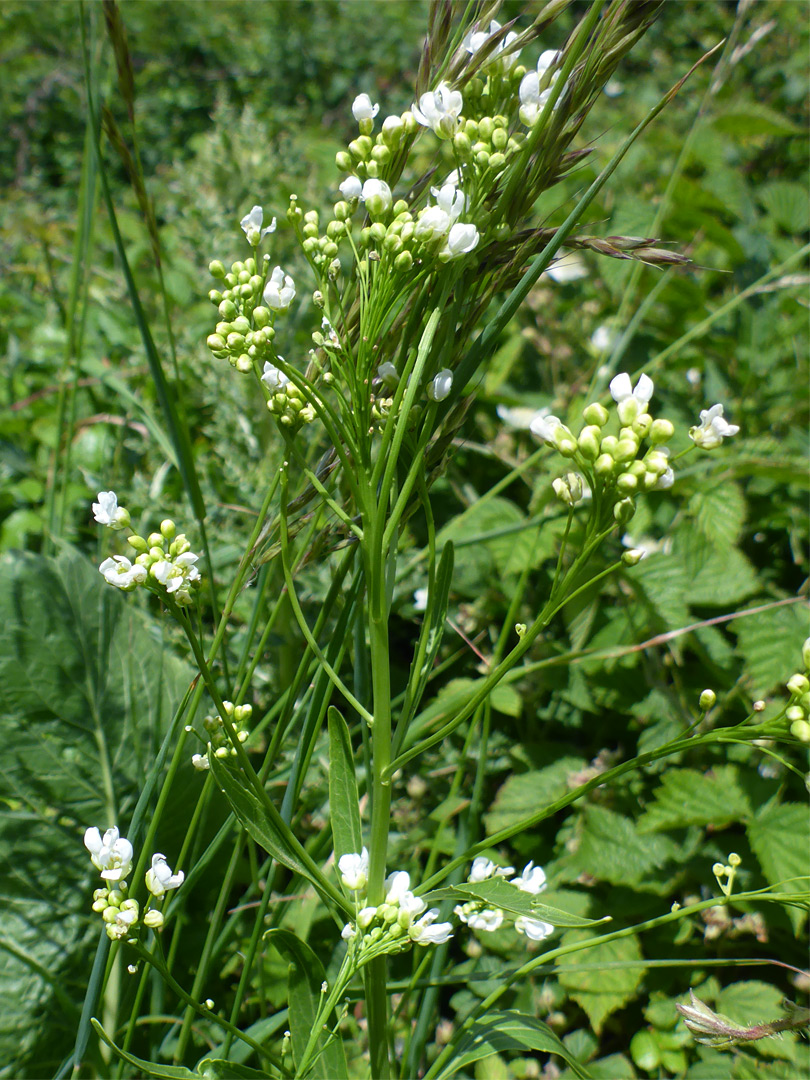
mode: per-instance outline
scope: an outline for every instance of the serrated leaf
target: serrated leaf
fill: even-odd
[[[586,1068],[572,1056],[558,1036],[544,1023],[530,1016],[511,1011],[499,1013],[490,1013],[486,1018],[475,1021],[460,1039],[454,1056],[437,1076],[435,1080],[447,1080],[462,1068],[498,1053],[510,1051],[524,1055],[527,1050],[556,1054],[563,1058],[576,1076],[585,1080],[590,1080],[590,1075]]]
[[[486,833],[494,833],[513,825],[537,810],[538,806],[552,803],[568,792],[567,778],[572,774],[582,769],[587,763],[582,757],[563,757],[547,768],[509,777],[499,790],[490,811],[485,815]]]
[[[746,501],[739,486],[732,482],[727,481],[712,487],[701,487],[691,498],[688,505],[688,511],[701,533],[715,546],[722,550],[734,544],[740,535],[746,516]]]
[[[746,138],[764,135],[781,136],[797,135],[802,133],[783,113],[778,112],[763,104],[755,103],[747,103],[746,105],[730,107],[715,114],[709,122],[717,131]]]
[[[785,880],[785,891],[796,892],[803,882],[789,879],[808,879],[807,851],[810,847],[810,817],[807,806],[795,803],[785,803],[781,805],[765,805],[747,825],[747,834],[750,845],[759,862],[764,876],[770,885],[776,886]],[[794,907],[789,907],[787,913],[797,933],[807,917],[806,912]]]
[[[587,807],[577,824],[576,849],[562,856],[557,867],[575,876],[583,872],[601,881],[628,886],[650,887],[653,872],[677,856],[678,848],[670,838],[659,834],[641,834],[630,819],[603,807],[591,805]]]
[[[642,981],[645,969],[638,939],[633,936],[597,944],[590,948],[561,957],[558,961],[558,978],[560,983],[586,1012],[596,1033],[600,1033],[606,1019],[634,997]],[[588,933],[572,929],[562,939],[562,946],[588,939]]]
[[[810,205],[806,186],[795,182],[776,180],[758,187],[757,195],[760,201],[766,208],[779,226],[791,233],[801,233],[807,230],[810,219]]]
[[[690,825],[711,825],[715,828],[721,828],[734,822],[748,819],[752,812],[749,798],[738,782],[739,769],[732,765],[721,765],[705,773],[690,769],[671,769],[664,773],[661,784],[654,793],[654,800],[636,822],[639,833],[647,833],[662,829],[681,828]]]
[[[691,621],[688,606],[689,589],[690,583],[686,568],[681,560],[674,553],[668,555],[662,554],[649,557],[633,568],[632,583],[649,605],[655,617],[651,622],[654,627],[667,630],[686,625]]]
[[[784,683],[799,666],[801,645],[808,635],[807,610],[803,603],[767,610],[736,620],[731,627],[737,636],[739,649],[745,661],[745,680],[752,696],[756,698],[765,696],[778,685]]]

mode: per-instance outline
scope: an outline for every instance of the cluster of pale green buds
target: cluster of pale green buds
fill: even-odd
[[[727,897],[731,895],[734,880],[737,870],[741,863],[741,858],[738,854],[731,852],[728,857],[728,864],[725,865],[719,862],[712,865],[712,871],[722,892]]]
[[[439,915],[439,909],[427,909],[427,903],[410,890],[410,875],[404,871],[395,871],[385,881],[385,898],[382,904],[374,906],[365,904],[370,854],[364,846],[361,853],[344,854],[337,862],[344,888],[355,894],[357,912],[355,921],[344,926],[342,937],[358,946],[361,958],[365,952],[372,955],[402,951],[412,944],[427,945],[444,943],[452,936],[453,926],[448,922],[435,922]]]
[[[207,345],[216,358],[225,359],[242,374],[249,374],[268,356],[273,356],[272,343],[275,336],[274,322],[277,316],[288,310],[296,294],[294,280],[278,265],[268,274],[270,259],[266,254],[259,265],[254,257],[234,262],[229,273],[220,261],[216,260],[209,264],[209,272],[226,286],[221,290],[215,288],[209,292],[209,298],[217,307],[220,320],[216,325],[214,333],[208,336]]]
[[[145,584],[158,594],[166,593],[181,605],[192,604],[192,590],[200,586],[201,576],[195,565],[199,557],[190,551],[191,545],[184,534],[177,534],[175,523],[168,518],[160,524],[160,531],[145,538],[135,533],[128,537],[128,543],[137,553],[134,562],[122,555],[111,556],[100,563],[99,570],[107,583],[125,591],[132,591],[139,585]],[[130,515],[126,509],[118,506],[116,493],[110,491],[98,493],[98,502],[92,504],[95,520],[114,530],[130,526]]]
[[[810,677],[810,637],[804,641],[802,649],[802,658],[805,671],[793,674],[788,680],[786,686],[791,695],[791,699],[785,714],[786,718],[790,723],[790,731],[793,736],[805,743],[810,743]]]
[[[647,410],[655,386],[648,376],[642,375],[634,388],[629,375],[621,373],[610,382],[610,391],[615,403],[620,426],[617,434],[606,434],[604,430],[609,420],[608,410],[598,402],[589,404],[584,411],[585,425],[577,436],[555,416],[538,416],[531,423],[531,431],[564,456],[575,461],[590,480],[593,489],[612,495],[614,517],[620,525],[629,521],[635,510],[633,498],[641,492],[672,487],[674,474],[669,462],[669,449],[664,445],[674,434],[673,424],[665,419],[654,419]],[[586,485],[573,472],[553,488],[559,499],[571,506],[583,496]],[[641,443],[645,438],[650,445],[640,457]],[[627,552],[629,562],[636,554]]]
[[[210,769],[210,758],[212,754],[221,760],[236,755],[236,751],[225,729],[222,717],[217,714],[205,716],[203,725],[208,735],[206,754],[192,754],[191,762],[194,768],[203,771]],[[235,730],[237,740],[241,743],[246,742],[249,736],[247,725],[252,715],[253,707],[249,704],[235,706],[232,702],[226,700],[221,704],[228,719]],[[194,730],[189,727],[187,731]]]
[[[294,431],[304,424],[313,422],[317,414],[312,403],[306,400],[301,389],[288,379],[286,375],[271,362],[266,360],[261,378],[262,382],[269,392],[267,407],[281,425]],[[276,358],[283,360],[282,356]]]
[[[544,870],[530,861],[520,875],[515,875],[514,867],[498,867],[490,859],[480,856],[474,860],[467,881],[473,884],[500,877],[508,881],[521,891],[534,895],[541,893],[546,887],[546,876]],[[503,909],[489,906],[474,900],[455,907],[454,912],[458,918],[472,929],[484,932],[493,932],[499,929],[505,920]],[[554,926],[544,921],[520,915],[513,923],[516,931],[535,941],[545,940],[554,930]]]
[[[102,836],[97,828],[91,827],[85,831],[84,843],[91,856],[91,860],[107,885],[94,891],[92,909],[102,915],[108,937],[112,940],[119,940],[132,934],[140,922],[148,928],[159,929],[164,923],[164,916],[160,910],[151,907],[152,898],[161,899],[167,891],[180,887],[184,880],[183,872],[172,873],[164,855],[157,853],[152,856],[150,869],[145,874],[146,887],[151,896],[142,920],[139,902],[128,896],[127,878],[132,870],[133,848],[129,841],[121,836],[117,827],[108,828]]]

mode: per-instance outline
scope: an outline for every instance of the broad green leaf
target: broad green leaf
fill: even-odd
[[[67,547],[57,558],[10,552],[0,557],[0,681],[3,703],[0,730],[3,748],[0,770],[7,809],[0,817],[0,871],[3,909],[0,952],[0,1077],[54,1073],[76,1039],[77,1016],[101,927],[88,917],[89,898],[98,881],[81,841],[85,827],[119,825],[124,835],[162,737],[191,679],[191,670],[162,646],[160,626],[136,609],[129,599],[105,583],[94,564]],[[174,829],[182,836],[188,823],[179,816],[160,836],[171,843]]]
[[[136,1067],[140,1074],[160,1080],[199,1080],[199,1074],[183,1066],[173,1066],[155,1063],[140,1058],[118,1047],[115,1043],[107,1034],[97,1019],[93,1018],[90,1022],[99,1037],[121,1059]]]
[[[348,853],[360,853],[363,845],[355,769],[350,736],[347,724],[338,710],[331,705],[327,712],[330,750],[329,781],[330,816],[336,860]]]
[[[802,881],[788,880],[798,878],[808,882],[808,864],[807,853],[810,848],[810,816],[806,805],[794,803],[785,803],[781,805],[765,805],[747,825],[747,836],[752,849],[758,860],[765,878],[771,886],[786,881],[785,891],[795,892],[802,887]],[[786,911],[797,933],[807,917],[807,912],[791,906]]]
[[[311,882],[322,897],[334,900],[349,914],[353,914],[353,909],[323,874],[284,822],[275,808],[259,799],[244,774],[228,765],[214,755],[210,755],[210,765],[212,774],[225,795],[235,815],[253,839],[278,862]]]
[[[688,605],[690,583],[686,567],[674,552],[668,555],[659,554],[644,560],[636,566],[630,579],[632,586],[637,589],[649,606],[654,617],[650,622],[652,627],[667,630],[687,625],[691,620]]]
[[[748,819],[752,812],[749,798],[738,782],[739,769],[732,765],[721,765],[705,773],[690,769],[670,769],[663,774],[661,784],[654,793],[654,801],[648,805],[645,812],[635,823],[639,833],[647,833],[662,829],[679,828],[689,825],[711,825],[719,829],[735,821]]]
[[[425,894],[423,898],[429,906],[449,899],[460,905],[474,899],[500,909],[514,917],[526,917],[543,920],[556,926],[571,927],[586,927],[602,921],[585,918],[546,904],[538,896],[521,890],[500,876],[480,882],[459,884]]]
[[[807,636],[807,614],[803,604],[796,604],[763,611],[737,620],[731,625],[738,638],[738,645],[745,662],[745,679],[751,696],[757,698],[765,696],[778,685],[784,683],[801,665],[801,644]]]
[[[577,1077],[589,1080],[590,1075],[587,1069],[572,1056],[558,1036],[544,1023],[531,1016],[512,1011],[490,1013],[486,1018],[475,1021],[459,1041],[454,1056],[437,1076],[435,1080],[447,1080],[465,1067],[495,1054],[510,1051],[523,1055],[528,1050],[559,1055],[565,1061]]]
[[[297,1066],[301,1064],[307,1044],[314,1029],[320,1005],[323,998],[322,987],[325,980],[325,973],[322,963],[309,946],[286,929],[272,929],[265,934],[265,940],[274,946],[288,962],[288,991],[289,1017],[293,1056]],[[315,1077],[327,1076],[332,1080],[343,1080],[348,1076],[342,1038],[326,1039],[324,1032],[317,1045],[314,1072]],[[328,1021],[331,1030],[337,1026],[337,1018],[333,1012]]]
[[[516,717],[520,716],[522,701],[519,693],[512,686],[502,683],[494,688],[490,696],[491,705],[494,710],[507,716]]]
[[[645,970],[638,938],[632,936],[598,944],[593,947],[561,957],[558,962],[558,981],[587,1014],[596,1034],[600,1033],[607,1018],[633,998],[641,984]],[[587,940],[587,931],[572,930],[564,935],[561,945]]]
[[[574,877],[584,872],[599,880],[625,886],[636,886],[656,891],[653,872],[677,856],[678,846],[668,837],[658,834],[641,834],[629,818],[600,806],[589,805],[577,823],[576,848],[558,860],[557,868]]]
[[[510,826],[537,810],[541,806],[550,804],[569,792],[567,778],[582,769],[587,763],[583,758],[568,756],[543,769],[510,776],[498,791],[491,809],[485,816],[486,832],[492,834]]]

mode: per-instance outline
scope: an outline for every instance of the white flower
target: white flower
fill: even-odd
[[[377,906],[368,906],[361,909],[357,916],[357,924],[361,930],[366,930],[376,916],[377,912]]]
[[[480,238],[476,226],[472,224],[457,223],[451,227],[445,245],[438,255],[443,262],[459,257],[472,251],[478,244]]]
[[[504,916],[503,911],[496,909],[484,908],[470,915],[464,920],[470,928],[485,932],[494,932],[501,926]]]
[[[269,226],[262,228],[263,218],[263,210],[261,206],[256,205],[251,209],[250,213],[242,218],[240,224],[249,242],[252,246],[256,247],[265,236],[275,231],[276,227],[276,218],[274,217]]]
[[[191,762],[192,766],[199,771],[206,771],[210,769],[210,764],[208,754],[201,755],[196,753],[192,755]]]
[[[370,215],[376,217],[383,215],[390,209],[393,203],[393,196],[389,185],[385,182],[374,177],[365,181],[362,188],[361,197],[365,203]]]
[[[416,590],[415,589],[413,600],[415,609],[418,611],[425,611],[427,607],[428,597],[428,588],[421,588]]]
[[[550,278],[558,284],[566,284],[581,279],[588,275],[588,270],[583,260],[576,253],[570,253],[556,260],[541,276]]]
[[[471,883],[476,883],[496,877],[506,877],[510,874],[514,873],[514,867],[497,867],[492,861],[487,858],[482,856],[478,856],[473,861],[470,873],[467,880]]]
[[[380,108],[379,104],[373,104],[369,95],[364,92],[356,97],[352,105],[352,112],[354,119],[358,122],[365,120],[373,120],[378,113]]]
[[[338,862],[338,866],[344,886],[353,891],[359,891],[365,887],[368,879],[369,855],[367,848],[363,846],[361,854],[351,853],[341,856]]]
[[[325,315],[322,319],[321,329],[325,338],[324,343],[324,347],[329,348],[338,348],[340,345],[340,340],[334,328],[328,318]]]
[[[348,941],[355,937],[356,929],[351,923],[347,923],[343,928],[341,932],[341,936],[343,940]]]
[[[266,306],[277,312],[283,313],[288,310],[296,294],[295,284],[293,278],[285,273],[280,266],[276,266],[273,271],[264,289],[263,298]]]
[[[531,939],[537,941],[541,941],[550,935],[554,930],[554,926],[546,922],[526,917],[520,916],[515,921],[515,928],[519,933],[524,934]]]
[[[496,407],[497,416],[507,425],[515,430],[530,430],[533,423],[547,417],[551,411],[547,408],[539,410],[523,406],[509,406],[501,404]]]
[[[101,873],[103,880],[118,882],[124,880],[132,868],[133,850],[132,846],[126,838],[120,837],[118,827],[113,827],[105,831],[103,839],[98,829],[93,827],[86,830],[84,837],[84,845],[90,853],[92,863]]]
[[[461,92],[450,90],[446,83],[441,83],[434,91],[423,94],[419,100],[418,106],[414,104],[411,110],[418,123],[432,129],[441,139],[451,139],[458,129],[458,121],[463,105]]]
[[[620,404],[624,401],[633,398],[639,405],[646,406],[650,401],[654,391],[654,382],[645,374],[641,375],[634,389],[629,374],[625,373],[620,373],[611,380],[609,388],[614,401]]]
[[[409,935],[415,943],[424,945],[445,943],[452,935],[453,926],[450,922],[434,923],[439,914],[439,909],[431,909],[422,916],[422,918],[412,924],[409,929]]]
[[[555,445],[554,441],[556,429],[562,426],[561,420],[557,417],[553,415],[545,415],[540,412],[530,424],[530,431],[539,438],[548,443]]]
[[[274,391],[283,390],[290,380],[283,372],[268,361],[265,362],[261,380],[269,390]]]
[[[153,564],[149,572],[158,582],[164,586],[168,594],[177,594],[177,599],[190,600],[190,594],[187,589],[191,583],[200,579],[200,573],[194,565],[200,557],[188,551],[175,557],[172,561],[166,560],[161,560]]]
[[[398,921],[404,928],[408,928],[416,917],[424,912],[426,908],[426,903],[422,898],[415,896],[411,891],[406,891],[402,896],[399,903],[400,911],[400,915]]]
[[[451,392],[453,381],[453,373],[448,369],[441,369],[427,387],[427,395],[432,401],[439,402],[445,400]]]
[[[444,237],[449,231],[452,224],[446,212],[440,206],[429,206],[420,212],[414,231],[415,236],[420,239],[427,240]]]
[[[590,339],[591,343],[595,350],[602,352],[612,348],[617,341],[618,335],[615,329],[607,325],[603,324],[596,328]]]
[[[139,564],[132,564],[128,558],[119,555],[108,558],[100,564],[99,570],[107,582],[125,591],[131,591],[139,584],[145,581],[147,576],[146,568]]]
[[[106,931],[109,938],[115,941],[126,936],[137,921],[139,916],[139,905],[133,898],[123,901],[120,908],[111,907],[105,910],[103,916],[106,923]]]
[[[118,506],[116,493],[112,491],[98,493],[98,502],[91,504],[95,521],[116,530],[128,528],[130,524],[130,515],[126,509]]]
[[[520,120],[527,126],[531,127],[537,122],[551,94],[551,87],[557,79],[559,73],[555,70],[548,81],[544,79],[549,68],[557,62],[559,54],[552,50],[546,50],[541,55],[538,61],[536,70],[528,72],[521,81],[519,89],[519,97],[521,104],[519,111]],[[540,80],[548,82],[546,88],[540,91]]]
[[[668,490],[674,485],[675,477],[674,470],[668,466],[659,478],[655,486],[655,490]]]
[[[530,861],[525,867],[521,875],[511,879],[511,883],[515,885],[521,890],[535,895],[543,891],[546,886],[546,876],[544,870]]]
[[[721,445],[723,439],[737,434],[740,430],[739,426],[730,424],[723,417],[723,404],[716,404],[709,409],[700,411],[700,425],[692,427],[689,432],[689,436],[698,447],[707,450],[713,449]]]
[[[397,871],[388,876],[385,882],[386,893],[385,902],[394,905],[399,905],[402,897],[410,890],[410,878],[408,873],[404,871]]]
[[[353,199],[361,199],[363,184],[357,176],[351,175],[339,185],[339,189],[344,199],[349,201]]]
[[[483,47],[491,36],[501,29],[501,24],[492,19],[488,31],[473,29],[464,37],[462,45],[472,56]],[[504,57],[499,55],[518,38],[518,34],[514,32],[509,32],[495,50],[488,62],[499,61],[505,70],[510,70],[516,64],[519,57],[519,50]]]
[[[152,856],[151,869],[146,872],[145,877],[146,887],[154,897],[162,897],[166,891],[177,888],[184,882],[184,872],[179,872],[173,875],[164,855],[157,853]]]
[[[455,223],[467,207],[468,201],[463,192],[453,182],[445,182],[441,188],[431,188],[431,193],[436,200],[437,206],[445,212],[451,224]]]

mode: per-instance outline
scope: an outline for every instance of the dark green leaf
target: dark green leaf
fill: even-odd
[[[97,1019],[93,1018],[91,1023],[99,1038],[114,1051],[117,1056],[137,1068],[141,1074],[161,1080],[199,1080],[199,1073],[194,1072],[183,1066],[173,1066],[154,1063],[140,1058],[118,1047],[106,1033]]]
[[[507,1051],[523,1054],[528,1050],[544,1053],[552,1053],[562,1057],[577,1077],[589,1080],[590,1075],[587,1069],[573,1057],[559,1038],[545,1023],[530,1016],[511,1011],[492,1013],[485,1018],[475,1021],[460,1040],[453,1058],[437,1076],[435,1080],[447,1080],[462,1068],[493,1055]]]
[[[336,861],[344,854],[362,852],[362,834],[356,776],[350,736],[347,724],[338,710],[330,705],[327,713],[330,751],[329,782],[330,817]]]

